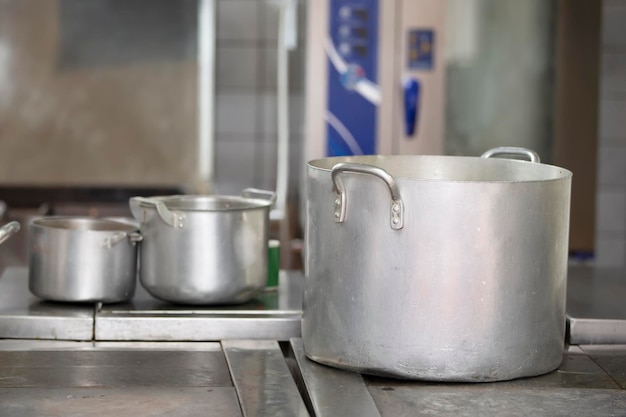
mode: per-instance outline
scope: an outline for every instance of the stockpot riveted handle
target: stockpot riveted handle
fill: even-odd
[[[521,147],[497,147],[484,152],[481,156],[481,158],[490,158],[497,155],[512,155],[523,156],[528,158],[529,162],[540,163],[540,159],[539,155],[535,152],[529,149]]]
[[[164,202],[154,198],[134,197],[130,197],[130,205],[131,211],[137,220],[143,222],[143,217],[140,205],[143,204],[153,206],[163,221],[170,226],[178,228],[184,228],[184,214],[179,212],[175,212],[168,209]]]
[[[242,191],[241,196],[245,198],[251,198],[260,197],[269,201],[270,205],[273,206],[276,202],[277,198],[277,194],[275,192],[269,191],[253,188],[247,188]]]
[[[383,180],[388,187],[391,195],[391,210],[390,223],[392,229],[398,230],[403,228],[403,220],[404,214],[403,204],[396,181],[388,172],[381,168],[365,164],[353,163],[338,163],[332,168],[331,177],[333,184],[333,190],[337,195],[335,202],[334,218],[336,223],[341,223],[345,221],[346,213],[346,195],[345,188],[340,178],[339,174],[348,172],[366,174],[372,175]]]
[[[128,239],[132,246],[143,240],[143,236],[137,232],[129,232],[131,233],[121,231],[114,234],[105,238],[104,245],[107,249],[110,249],[122,241]]]
[[[6,240],[11,236],[16,233],[20,230],[20,226],[19,222],[15,221],[13,221],[8,223],[0,228],[0,244],[4,242]]]

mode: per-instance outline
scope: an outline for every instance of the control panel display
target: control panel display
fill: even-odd
[[[372,154],[376,152],[375,136],[376,132],[377,101],[371,91],[377,91],[378,23],[379,0],[330,0],[329,36],[326,48],[328,59],[328,82],[327,135],[328,141],[327,155],[336,156],[362,154]]]

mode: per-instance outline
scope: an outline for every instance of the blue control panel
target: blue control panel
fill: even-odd
[[[377,109],[378,103],[369,95],[363,92],[365,87],[377,89],[378,37],[378,26],[379,0],[330,0],[329,31],[326,49],[328,61],[328,98],[326,119],[327,123],[327,156],[340,156],[376,153]]]

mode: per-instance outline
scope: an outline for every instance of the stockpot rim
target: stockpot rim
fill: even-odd
[[[224,212],[241,211],[270,208],[273,202],[266,199],[245,197],[230,195],[205,195],[182,194],[178,195],[158,196],[147,197],[148,200],[163,202],[168,209],[183,212],[195,212],[199,213],[206,212]],[[154,208],[154,205],[146,202],[140,201],[139,206],[143,208]],[[197,203],[202,204],[217,204],[217,206],[211,207],[196,207]]]
[[[126,232],[130,233],[140,230],[132,225],[108,219],[80,216],[46,216],[34,220],[31,224],[30,228],[39,228],[47,230],[64,231],[76,233],[109,233]]]
[[[572,179],[573,174],[570,170],[554,165],[517,159],[499,158],[490,158],[467,156],[435,155],[357,155],[355,156],[338,156],[314,159],[307,162],[307,167],[319,171],[331,173],[337,164],[344,163],[355,163],[382,168],[396,179],[426,183],[436,182],[441,183],[475,183],[487,184],[491,183],[512,184],[523,184],[542,183]],[[426,161],[440,161],[446,164],[451,164],[455,162],[481,164],[490,164],[496,167],[506,168],[506,166],[518,167],[544,171],[545,178],[511,179],[473,179],[451,178],[430,178],[426,176],[413,176],[396,172],[399,161],[416,161],[421,160]]]

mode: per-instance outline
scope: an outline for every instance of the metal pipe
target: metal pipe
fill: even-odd
[[[214,174],[215,120],[215,72],[216,50],[216,5],[215,0],[200,0],[198,18],[198,123],[198,144],[197,177],[194,191],[200,193],[210,193]]]

